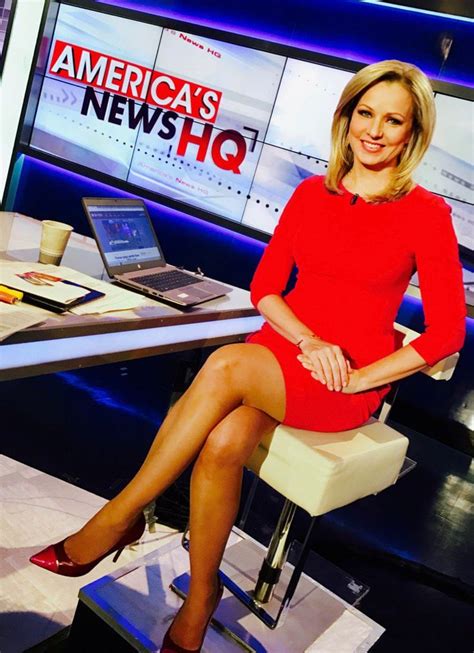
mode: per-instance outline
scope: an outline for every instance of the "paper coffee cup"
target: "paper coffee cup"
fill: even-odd
[[[64,223],[51,220],[44,220],[42,223],[42,230],[39,257],[39,262],[50,264],[59,265],[63,255],[71,233],[73,231],[73,227]]]

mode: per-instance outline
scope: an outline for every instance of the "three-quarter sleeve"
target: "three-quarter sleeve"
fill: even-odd
[[[297,187],[287,203],[282,213],[273,235],[262,256],[256,270],[250,286],[251,300],[255,308],[264,296],[272,294],[281,295],[286,287],[294,265],[293,246],[295,232],[301,221],[304,209],[305,188],[309,180],[303,182]]]
[[[457,242],[451,220],[451,209],[442,199],[433,196],[433,201],[428,204],[427,213],[421,221],[423,228],[416,233],[416,244],[415,257],[423,305],[425,330],[421,335],[410,343],[430,367],[443,358],[460,350],[464,342],[466,309],[462,277],[462,270],[459,258]]]

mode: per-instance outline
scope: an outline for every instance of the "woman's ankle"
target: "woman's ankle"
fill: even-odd
[[[220,583],[217,575],[209,580],[191,583],[188,594],[188,598],[190,602],[202,603],[202,604],[215,599],[220,587]]]
[[[124,532],[134,524],[138,518],[141,512],[140,510],[129,511],[123,510],[123,507],[115,505],[115,500],[111,500],[100,509],[85,525],[82,529],[86,529],[88,525],[100,529],[111,529],[117,532]]]
[[[64,545],[64,549],[68,557],[74,562],[78,564],[85,564],[105,553],[121,538],[134,523],[138,517],[135,517],[131,520],[108,514],[103,508],[95,515],[80,529],[66,538]]]

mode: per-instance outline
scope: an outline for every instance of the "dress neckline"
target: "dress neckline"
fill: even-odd
[[[401,197],[396,200],[390,200],[389,202],[377,203],[370,202],[358,194],[351,191],[344,185],[342,179],[338,185],[339,189],[343,191],[343,195],[350,197],[350,203],[354,204],[358,201],[362,201],[365,205],[374,206],[378,206],[381,204],[383,204],[402,201],[409,197],[416,191],[420,188],[419,184],[415,183],[408,193]],[[358,200],[354,200],[355,197]]]

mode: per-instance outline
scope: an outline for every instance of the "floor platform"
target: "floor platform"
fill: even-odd
[[[203,649],[205,653],[235,653],[239,651],[279,653],[361,653],[369,650],[385,630],[355,608],[336,596],[308,577],[303,575],[285,621],[274,630],[269,629],[253,615],[249,613],[235,597],[226,590],[215,616],[214,627],[209,629]],[[110,627],[112,639],[118,636],[129,645],[121,650],[148,652],[159,651],[163,637],[182,600],[169,588],[171,582],[179,576],[181,586],[188,568],[188,555],[181,545],[179,536],[175,535],[154,552],[82,588],[79,595],[82,614],[85,607],[89,614],[89,628],[72,628],[70,637],[74,650],[92,650],[94,642],[87,638],[86,630],[94,631],[91,614]],[[264,553],[264,548],[236,529],[231,535],[222,570],[234,580],[250,588]],[[109,649],[101,639],[101,650],[117,650],[112,643]],[[230,631],[242,641],[237,644]]]
[[[27,562],[30,556],[48,544],[60,540],[77,529],[106,502],[103,498],[0,454],[0,573],[2,590],[0,596],[0,652],[5,653],[19,653],[52,636],[72,622],[77,603],[80,588],[112,571],[119,565],[128,563],[159,547],[176,532],[159,524],[154,533],[146,532],[139,546],[124,551],[116,565],[109,557],[87,575],[79,578],[66,578],[52,574]]]

